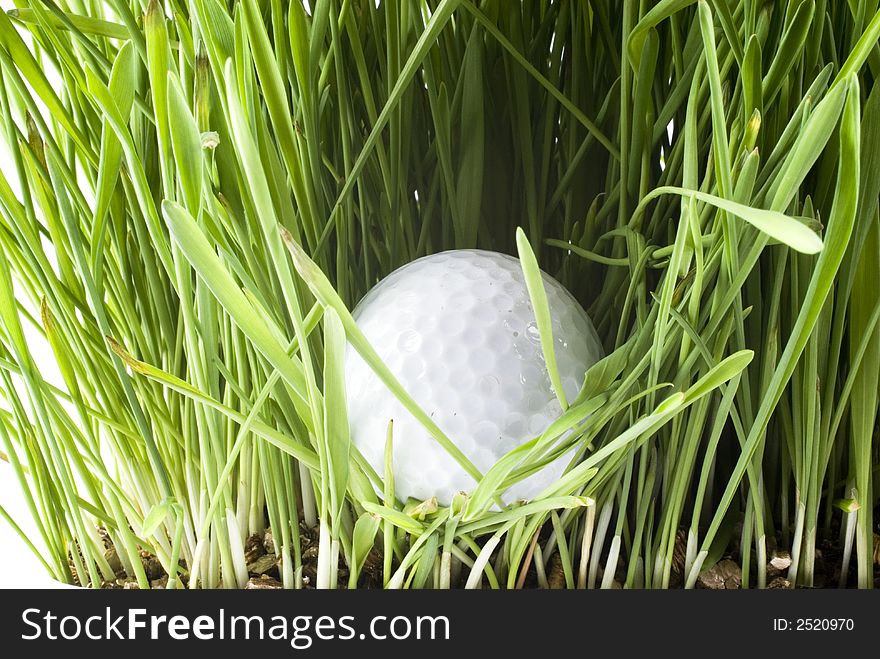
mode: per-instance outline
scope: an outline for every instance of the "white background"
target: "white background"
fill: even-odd
[[[39,561],[21,539],[4,520],[0,517],[0,588],[47,587],[55,584]],[[40,551],[44,549],[29,511],[20,492],[18,484],[11,468],[6,462],[0,461],[0,504],[15,520]],[[54,360],[45,342],[37,335],[25,328],[33,354],[45,377],[54,384],[58,383]],[[0,167],[12,185],[16,183],[12,169],[8,152],[4,140],[0,137]],[[13,0],[0,0],[0,9],[5,11],[15,6]]]

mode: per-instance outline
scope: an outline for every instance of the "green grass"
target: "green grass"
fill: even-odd
[[[115,578],[97,528],[105,528],[129,580],[150,587],[139,551],[158,557],[173,587],[242,587],[248,582],[246,539],[270,527],[284,587],[305,586],[304,534],[318,527],[316,587],[359,586],[371,551],[386,587],[690,587],[723,556],[741,565],[743,587],[766,587],[772,550],[790,551],[789,585],[874,586],[873,534],[880,452],[875,432],[880,374],[880,152],[880,47],[878,0],[663,1],[319,0],[311,10],[295,1],[22,0],[0,18],[0,130],[12,162],[0,175],[0,444],[35,519],[47,569],[59,580],[94,586]],[[588,309],[607,351],[557,422],[482,475],[399,384],[356,327],[349,310],[378,279],[411,259],[445,249],[473,246],[520,255],[540,327],[548,321],[538,267],[558,277]],[[350,443],[345,405],[343,346],[350,341],[394,394],[480,484],[445,509],[432,501],[397,502],[390,467],[377,474]],[[534,500],[496,509],[499,493],[573,447],[583,458]],[[47,339],[63,380],[57,387],[42,374],[27,336],[35,330]],[[557,377],[549,333],[541,332],[550,377]],[[398,438],[389,423],[387,456]]]

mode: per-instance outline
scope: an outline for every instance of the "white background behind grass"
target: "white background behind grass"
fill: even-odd
[[[6,567],[3,576],[0,580],[0,588],[13,588],[50,586],[56,583],[46,573],[43,567],[27,546],[4,520],[0,519],[0,563]],[[0,461],[0,503],[21,527],[38,549],[43,549],[40,539],[23,498],[11,468],[6,462]],[[24,327],[32,353],[44,376],[56,385],[61,381],[48,345],[36,331],[24,323]],[[0,141],[0,168],[15,188],[17,183],[9,154],[4,141]],[[12,0],[0,0],[0,9],[6,11],[14,7]],[[6,404],[0,398],[0,405]]]

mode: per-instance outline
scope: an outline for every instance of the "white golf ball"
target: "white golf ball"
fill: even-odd
[[[453,250],[421,258],[403,266],[378,283],[355,308],[353,316],[364,335],[408,393],[483,474],[504,454],[540,434],[563,412],[552,388],[543,356],[537,325],[518,258],[482,250]],[[397,498],[425,500],[435,495],[440,503],[447,506],[458,491],[471,492],[477,483],[399,402],[350,345],[346,357],[346,382],[352,440],[377,473],[382,474],[388,421],[393,419],[393,474]],[[582,386],[586,370],[602,357],[602,348],[591,321],[576,299],[551,276],[541,273],[550,308],[557,363],[566,398],[573,401]],[[572,456],[564,454],[541,470],[510,487],[504,495],[505,502],[532,498],[559,477]]]

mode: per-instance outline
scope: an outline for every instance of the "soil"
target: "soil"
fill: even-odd
[[[245,556],[249,577],[246,589],[271,589],[282,588],[278,557],[276,553],[271,528],[262,533],[250,536],[245,543]],[[303,525],[300,529],[301,548],[303,571],[303,587],[307,589],[314,588],[317,572],[318,546],[318,528],[311,529]],[[138,584],[134,578],[126,574],[118,555],[105,529],[100,528],[99,532],[105,547],[104,556],[115,573],[115,579],[102,582],[101,589],[138,589]],[[152,589],[163,589],[167,587],[168,576],[157,557],[149,552],[140,550],[140,558]],[[374,549],[366,560],[361,573],[361,587],[372,588],[382,587],[382,559]],[[338,569],[339,588],[344,588],[348,581],[348,568],[341,559]],[[72,559],[69,565],[75,584],[80,584]],[[188,587],[188,575],[182,573],[179,578],[184,587]],[[179,564],[185,568],[185,564],[182,559]]]
[[[246,541],[245,556],[250,577],[245,589],[282,589],[278,558],[274,551],[275,547],[271,528],[260,534],[250,536]],[[736,552],[731,552],[700,575],[695,587],[705,589],[739,589],[742,585],[741,561]],[[841,548],[827,539],[817,544],[813,588],[837,588],[840,580]],[[318,551],[318,529],[301,526],[300,533],[304,588],[312,589],[316,580]],[[792,560],[788,552],[775,547],[775,542],[772,538],[768,548],[767,587],[771,589],[787,589],[793,586],[786,576]],[[101,587],[105,589],[138,589],[137,581],[126,575],[117,553],[104,529],[99,529],[105,548],[105,557],[117,576],[114,580],[105,581]],[[375,548],[366,559],[359,581],[360,588],[382,588],[383,560]],[[677,534],[673,552],[670,588],[683,587],[686,544],[686,531],[682,528]],[[164,589],[167,585],[168,577],[158,559],[148,551],[140,551],[140,558],[152,589]],[[546,585],[552,589],[561,589],[566,587],[564,570],[558,553],[553,553],[546,570]],[[525,562],[527,571],[519,581],[525,589],[541,587],[533,561],[529,559]],[[880,535],[874,533],[875,587],[880,587]],[[348,568],[340,558],[338,569],[339,588],[344,590],[348,581]],[[612,588],[621,588],[626,577],[624,570],[620,570],[612,581]],[[855,586],[855,571],[853,567],[845,582],[850,587]],[[70,567],[75,583],[79,583],[72,559]],[[188,576],[181,573],[180,580],[185,588],[188,584]],[[754,587],[755,577],[753,564],[750,584]],[[540,537],[547,534],[546,529]]]

